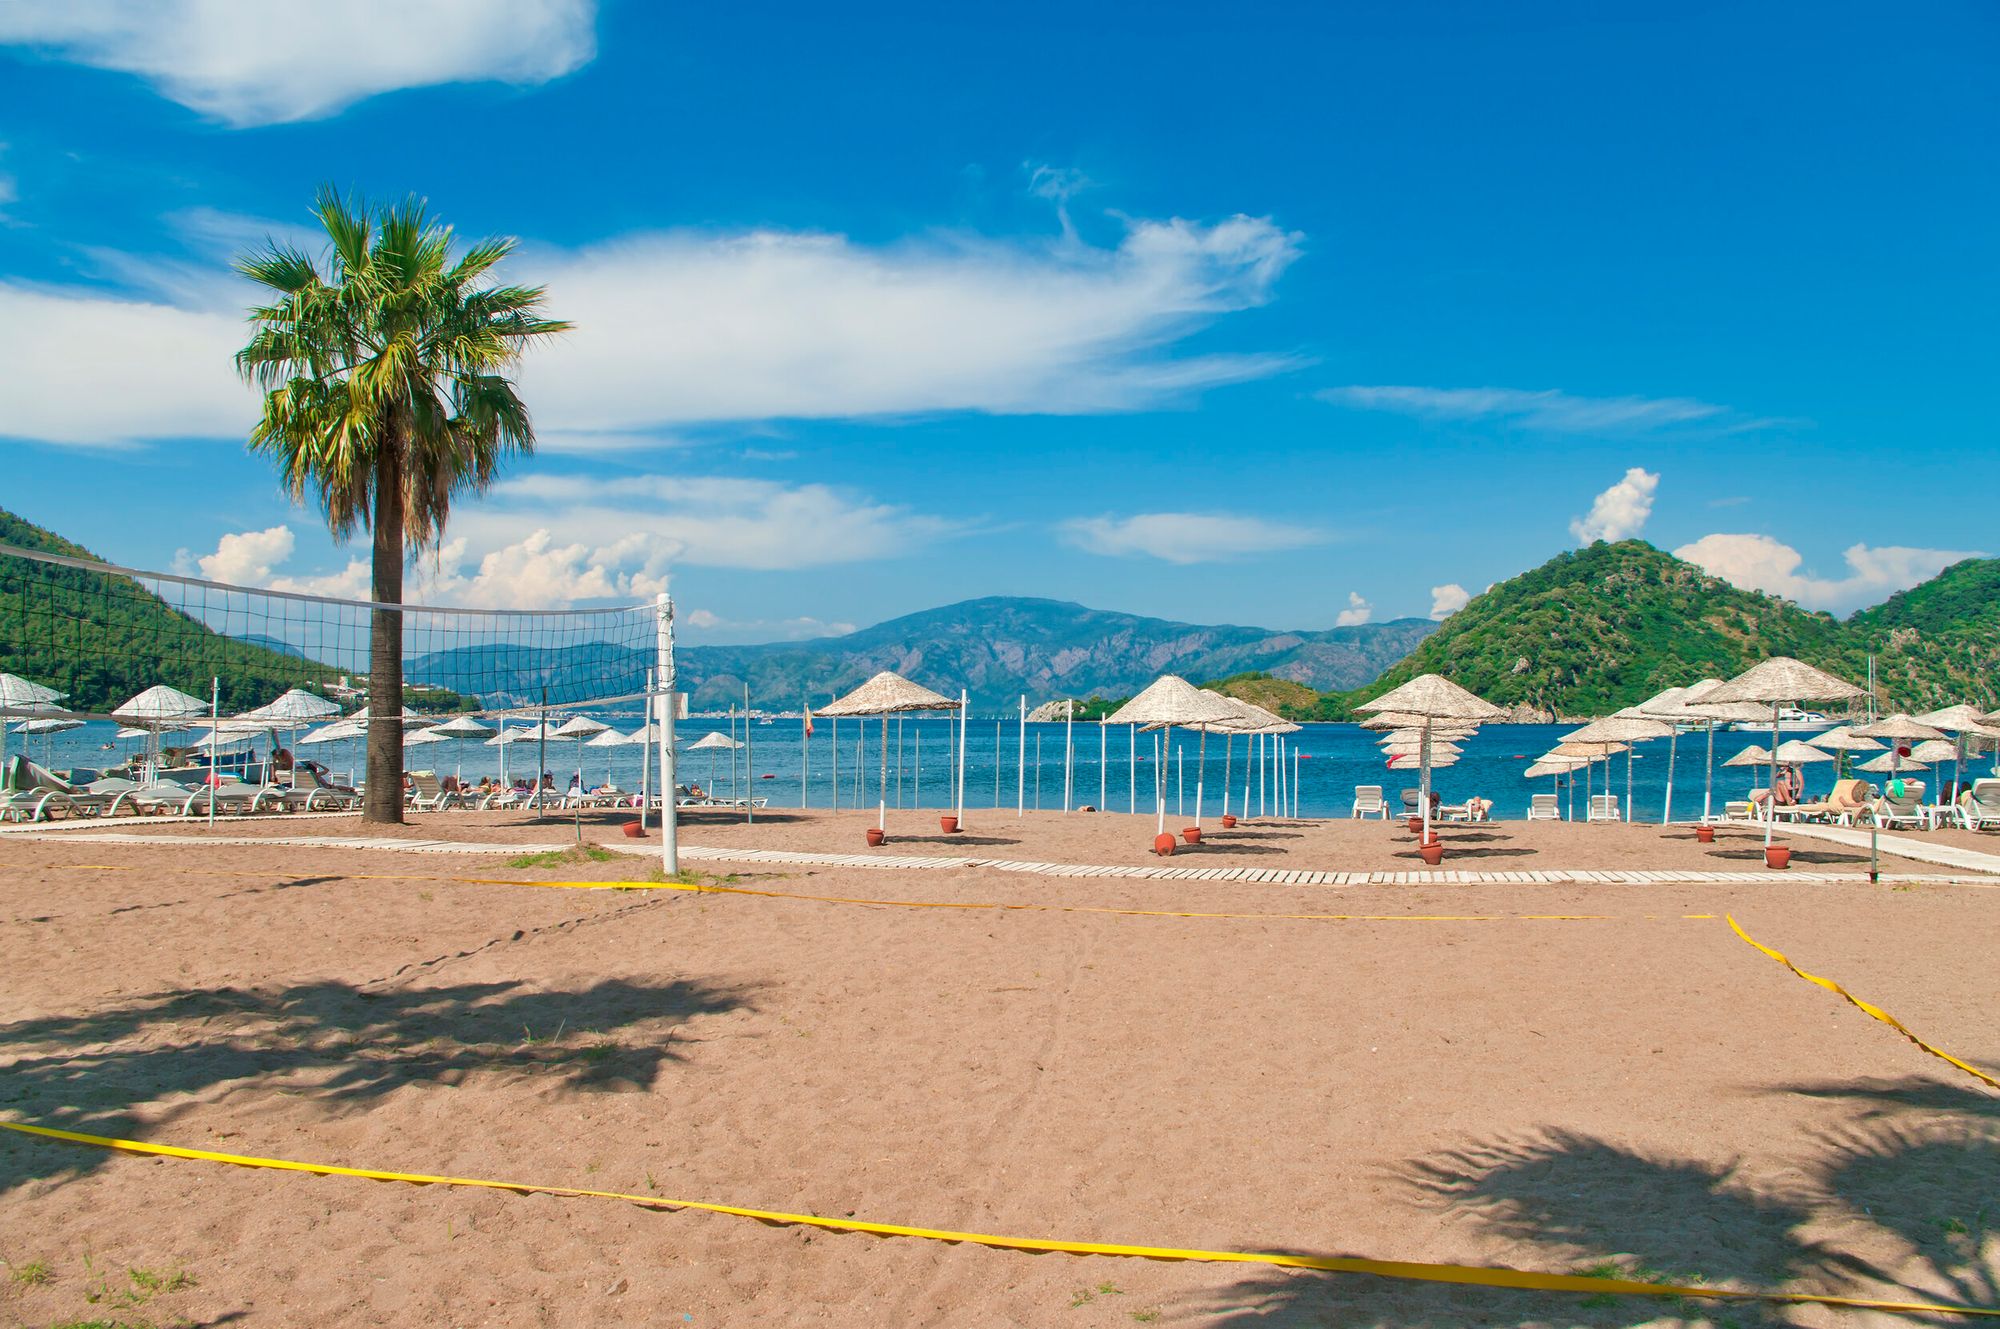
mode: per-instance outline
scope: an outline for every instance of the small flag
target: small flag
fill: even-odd
[[[803,710],[803,732],[806,737],[812,736],[814,732],[814,719],[808,704]]]

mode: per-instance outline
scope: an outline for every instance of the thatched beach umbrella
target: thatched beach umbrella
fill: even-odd
[[[1665,784],[1661,825],[1670,825],[1677,756],[1677,743],[1680,726],[1691,718],[1682,707],[1688,696],[1698,685],[1669,687],[1643,702],[1615,713],[1618,717],[1640,717],[1663,723],[1667,726],[1669,742],[1669,762]]]
[[[129,699],[111,713],[114,718],[129,726],[149,730],[148,755],[150,765],[157,767],[159,734],[164,730],[184,728],[186,721],[210,711],[210,704],[161,683],[147,689]]]
[[[1577,744],[1624,743],[1628,761],[1625,815],[1629,820],[1632,811],[1633,757],[1631,745],[1637,742],[1668,736],[1673,733],[1673,724],[1637,716],[1615,715],[1591,723],[1576,731],[1564,736],[1564,742]],[[1608,789],[1608,764],[1607,760],[1607,793]]]
[[[460,715],[427,731],[453,740],[455,749],[456,777],[463,783],[462,747],[465,739],[483,739],[496,735],[497,729],[487,725],[469,715]]]
[[[888,715],[926,711],[964,711],[964,698],[954,701],[919,685],[891,671],[882,671],[846,695],[821,708],[819,715],[830,717],[881,717],[881,758],[878,806],[878,831],[886,833],[886,811],[888,727]],[[958,787],[960,794],[959,813],[962,825],[963,754],[961,748]]]
[[[1169,726],[1202,729],[1205,737],[1206,728],[1240,720],[1241,714],[1231,699],[1199,689],[1177,675],[1162,675],[1108,718],[1108,723],[1141,726]],[[1155,771],[1157,822],[1157,834],[1165,834],[1164,761]],[[1197,774],[1197,817],[1202,793],[1201,776]]]
[[[1711,821],[1715,762],[1715,732],[1724,723],[1757,721],[1764,718],[1764,707],[1750,703],[1708,704],[1708,695],[1723,685],[1723,680],[1708,678],[1689,686],[1680,697],[1664,705],[1645,704],[1651,718],[1674,721],[1678,724],[1699,724],[1706,735],[1703,822]]]
[[[1298,732],[1299,726],[1256,704],[1207,689],[1203,689],[1211,695],[1219,698],[1237,711],[1237,719],[1214,726],[1223,733],[1225,748],[1225,766],[1221,815],[1228,816],[1232,772],[1231,761],[1234,735],[1240,733],[1246,737],[1246,787],[1242,815],[1248,816],[1248,784],[1250,768],[1249,746],[1259,735]],[[1200,780],[1198,775],[1198,793],[1197,814],[1199,810]]]
[[[1834,761],[1835,757],[1812,743],[1797,739],[1785,741],[1775,752],[1775,764],[1779,766],[1802,765]]]
[[[1356,708],[1370,714],[1408,716],[1421,721],[1413,727],[1426,732],[1425,745],[1430,744],[1429,733],[1441,726],[1440,722],[1456,722],[1453,728],[1506,719],[1507,712],[1437,674],[1426,674],[1415,678]],[[1419,757],[1422,844],[1430,843],[1430,762],[1427,755]]]
[[[1760,746],[1752,745],[1733,755],[1721,764],[1725,767],[1742,767],[1769,766],[1772,761],[1772,751]]]
[[[712,797],[717,783],[717,757],[713,754],[722,750],[736,750],[742,746],[737,740],[717,730],[686,746],[688,751],[707,750],[711,752],[711,779],[709,790]]]
[[[1838,726],[1833,729],[1807,740],[1812,746],[1835,754],[1837,761],[1836,778],[1844,778],[1847,767],[1847,753],[1863,751],[1879,751],[1883,745],[1874,739],[1855,734],[1850,726]]]
[[[1952,736],[1955,745],[1953,779],[1954,790],[1962,781],[1962,767],[1968,738],[2000,736],[2000,730],[1987,726],[1985,715],[1976,708],[1966,704],[1958,704],[1913,717],[1919,722],[1943,731]]]
[[[1770,657],[1703,695],[1702,704],[1741,703],[1767,704],[1769,708],[1773,752],[1780,745],[1779,708],[1786,703],[1851,701],[1866,696],[1864,689],[1790,657]],[[1765,848],[1769,850],[1776,821],[1767,808],[1765,819]]]

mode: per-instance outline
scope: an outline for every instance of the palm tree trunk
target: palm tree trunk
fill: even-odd
[[[401,612],[377,607],[371,614],[369,705],[370,717],[367,745],[367,778],[362,820],[378,824],[403,823],[403,700]],[[379,605],[402,603],[405,521],[400,442],[393,429],[378,449],[374,491],[372,597]]]

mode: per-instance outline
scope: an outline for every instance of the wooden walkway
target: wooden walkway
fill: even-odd
[[[684,861],[792,866],[849,867],[883,870],[986,870],[1056,878],[1102,878],[1162,881],[1203,881],[1310,886],[1455,885],[1569,885],[1650,886],[1676,884],[1867,884],[1864,872],[1784,871],[1627,870],[1551,869],[1523,871],[1479,871],[1445,868],[1393,871],[1356,871],[1158,864],[1090,865],[960,856],[912,856],[887,853],[815,853],[772,849],[720,848],[682,844],[679,852]],[[33,826],[12,829],[12,837],[142,846],[273,845],[310,849],[511,857],[563,849],[568,845],[356,836],[253,836],[152,834]],[[2000,857],[1955,851],[1991,865],[1938,874],[1884,873],[1883,882],[2000,886]],[[658,858],[658,845],[606,842],[597,847],[636,857]],[[1883,851],[1906,854],[1902,844],[1884,836]]]

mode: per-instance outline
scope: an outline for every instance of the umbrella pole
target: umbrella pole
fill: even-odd
[[[1035,751],[1036,759],[1036,778],[1034,784],[1034,808],[1038,813],[1041,809],[1040,792],[1040,786],[1042,771],[1042,735],[1039,728],[1036,735]]]
[[[1628,745],[1627,752],[1628,757],[1627,788],[1624,815],[1623,819],[1629,822],[1635,818],[1635,810],[1633,800],[1633,774],[1635,758],[1635,753],[1632,747]]]
[[[1073,723],[1074,701],[1070,700],[1065,702],[1065,745],[1064,796],[1063,809],[1066,814],[1071,810],[1073,795],[1074,762]]]
[[[208,814],[207,819],[210,828],[214,825],[216,794],[221,780],[217,769],[219,726],[219,678],[212,678],[211,724],[210,731],[210,750]]]
[[[1157,834],[1164,834],[1164,762],[1162,758],[1161,734],[1156,731],[1155,738],[1154,762],[1157,822]]]
[[[1204,795],[1205,753],[1206,725],[1199,728],[1196,795],[1194,823],[1199,829],[1202,819]]]
[[[914,768],[910,807],[921,809],[921,749],[922,733],[920,720],[913,722],[912,727],[914,734]]]
[[[1266,788],[1266,761],[1265,757],[1266,735],[1260,734],[1257,738],[1256,764],[1257,770],[1257,815],[1260,819],[1265,816],[1266,802],[1265,796]]]
[[[1136,814],[1136,742],[1137,724],[1128,726],[1129,739],[1128,747],[1128,814]]]
[[[1678,723],[1670,734],[1670,753],[1662,820],[1661,824],[1665,826],[1671,823],[1671,806],[1677,747]]]
[[[961,689],[958,759],[958,766],[956,774],[956,814],[962,831],[964,819],[964,800],[966,753],[969,720],[968,713],[969,697],[966,691]]]
[[[1427,719],[1422,732],[1421,742],[1420,803],[1422,819],[1422,832],[1419,845],[1429,844],[1432,837],[1430,814],[1431,803],[1430,794],[1431,771],[1430,766],[1431,753],[1430,746],[1430,723]]]
[[[887,723],[887,713],[883,714],[881,721],[880,782],[879,788],[878,829],[886,832],[887,745],[888,740]]]
[[[1765,847],[1767,851],[1771,847],[1775,823],[1775,789],[1777,770],[1776,754],[1779,743],[1779,705],[1775,700],[1772,704],[1770,777],[1767,789],[1767,797],[1765,805]]]
[[[1704,798],[1703,823],[1708,823],[1712,816],[1712,792],[1714,765],[1714,741],[1716,722],[1713,718],[1706,722],[1706,760]]]
[[[1100,795],[1099,810],[1103,812],[1108,806],[1108,724],[1106,718],[1100,718]]]
[[[1233,736],[1225,731],[1225,770],[1221,814],[1226,817],[1229,812],[1231,769],[1231,756],[1233,749]]]

